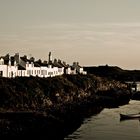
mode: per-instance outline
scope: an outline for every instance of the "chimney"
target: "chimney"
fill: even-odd
[[[49,58],[48,63],[51,63],[52,61],[52,55],[50,51],[49,54]]]
[[[14,59],[18,65],[19,63],[19,53],[15,53],[14,58]]]

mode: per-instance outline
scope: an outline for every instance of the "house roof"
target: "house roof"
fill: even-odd
[[[40,64],[36,62],[34,62],[34,66],[36,67],[40,67]]]
[[[26,63],[29,62],[30,65],[33,61],[35,67],[39,67],[44,66],[48,67],[48,65],[52,65],[52,67],[64,68],[62,67],[66,68],[71,67],[69,65],[59,59],[57,60],[56,58],[53,63],[51,60],[49,63],[47,61],[43,62],[41,61],[43,60],[38,59],[40,60],[34,61],[36,59],[32,58],[34,59],[28,59],[26,55],[23,56],[19,58]],[[3,58],[4,60],[4,64],[7,65],[8,65],[10,59],[11,61],[11,65],[14,65],[15,60],[16,60],[15,56],[11,56],[8,54],[4,56],[1,56],[0,58]],[[20,66],[22,65],[18,65],[19,69],[25,69]],[[19,62],[18,60],[17,65]]]
[[[18,64],[18,70],[27,70],[25,68]]]
[[[56,62],[52,64],[54,68],[55,67],[62,68],[62,66],[57,62]]]
[[[19,58],[25,62],[30,62],[30,60],[29,60],[25,57],[24,56]]]

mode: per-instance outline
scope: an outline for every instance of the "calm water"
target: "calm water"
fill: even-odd
[[[139,140],[140,138],[140,122],[138,119],[134,120],[130,120],[120,121],[120,117],[119,114],[122,113],[136,113],[140,112],[140,101],[137,101],[131,100],[128,105],[125,105],[118,108],[109,109],[105,109],[99,114],[90,118],[86,119],[79,129],[72,134],[68,136],[65,140]]]

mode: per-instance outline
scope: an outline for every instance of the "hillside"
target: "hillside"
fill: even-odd
[[[89,73],[88,75],[66,75],[49,78],[30,77],[0,78],[0,138],[14,137],[23,138],[23,137],[28,138],[31,136],[31,138],[36,137],[40,138],[44,136],[49,139],[62,140],[63,137],[72,132],[79,127],[82,122],[84,118],[100,112],[104,107],[117,107],[124,104],[128,103],[130,99],[130,93],[127,88],[127,85],[121,82],[104,78],[98,77]]]
[[[84,67],[84,70],[88,72],[87,73],[91,74],[95,74],[95,75],[103,77],[107,77],[113,79],[121,81],[140,81],[140,70],[124,70],[116,66],[111,66],[105,65],[107,66],[103,66],[93,67],[95,66],[91,67],[93,66],[89,67]]]
[[[106,78],[102,78],[92,75],[64,75],[62,76],[55,77],[51,78],[47,78],[31,77],[30,78],[24,77],[18,77],[10,79],[11,78],[0,78],[0,108],[8,109],[23,110],[40,110],[45,108],[45,109],[51,106],[68,103],[71,102],[77,102],[81,100],[85,100],[89,97],[91,98],[97,96],[97,94],[101,91],[108,91],[114,89],[118,89],[127,90],[127,86],[123,83],[114,80],[110,80]]]

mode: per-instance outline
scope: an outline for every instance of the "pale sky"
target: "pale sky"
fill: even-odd
[[[63,60],[70,64],[74,61],[78,61],[83,66],[92,66],[105,65],[118,66],[124,69],[140,69],[140,4],[140,0],[0,0],[0,55],[4,55],[8,53],[12,55],[17,52],[18,52],[22,55],[26,54],[31,55],[38,59],[47,60],[49,51],[51,51],[54,58],[62,59]]]

